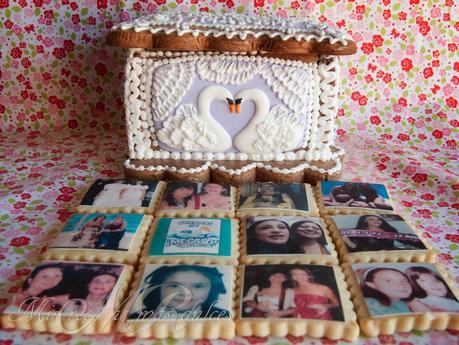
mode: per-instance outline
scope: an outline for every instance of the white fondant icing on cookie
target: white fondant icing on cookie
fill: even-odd
[[[212,58],[208,58],[197,62],[197,70],[199,75],[202,79],[217,83],[238,85],[244,83],[253,78],[258,71],[259,65],[258,63],[247,59],[243,59],[219,57]]]

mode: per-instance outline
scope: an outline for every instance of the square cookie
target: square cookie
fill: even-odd
[[[320,218],[291,216],[257,216],[255,217],[244,217],[241,221],[241,262],[246,264],[261,263],[278,264],[282,263],[291,264],[295,263],[312,264],[338,264],[337,254],[330,236],[328,232]]]
[[[317,198],[321,214],[353,214],[376,213],[394,213],[393,204],[386,186],[374,183],[347,182],[341,181],[322,181],[317,186]]]
[[[435,255],[428,245],[422,241],[413,228],[401,216],[394,214],[383,214],[376,214],[340,215],[327,216],[325,219],[332,236],[335,242],[341,260],[345,262],[432,262],[435,260]]]
[[[182,182],[168,182],[165,191],[158,209],[155,214],[160,217],[225,217],[229,218],[234,217],[236,202],[237,189],[228,184],[208,183]]]
[[[280,215],[303,216],[318,216],[319,212],[316,202],[314,198],[312,188],[309,184],[289,183],[288,184],[265,182],[243,184],[239,188],[239,193],[237,215],[250,215],[254,216],[261,215]]]
[[[342,339],[349,341],[355,340],[359,334],[359,328],[341,268],[336,266],[293,264],[281,264],[279,265],[264,265],[242,266],[238,306],[236,325],[238,335],[263,337],[268,336],[284,337],[289,334],[295,336],[326,337],[333,340]]]
[[[137,273],[130,295],[129,301],[122,312],[118,328],[122,334],[144,338],[153,337],[160,339],[169,337],[179,339],[215,339],[219,338],[228,339],[234,337],[235,331],[234,314],[235,278],[233,266],[224,265],[144,264]]]
[[[118,312],[127,292],[133,270],[131,266],[119,264],[89,263],[70,261],[42,261],[30,274],[19,289],[13,296],[3,313],[1,320],[3,328],[12,328],[42,332],[77,334],[93,334],[112,333]]]
[[[120,179],[98,179],[91,185],[85,193],[79,205],[76,210],[81,213],[94,213],[98,212],[107,213],[138,213],[153,214],[164,188],[164,182],[160,181],[154,181],[136,180],[130,179],[126,180]]]
[[[47,251],[44,255],[45,259],[82,261],[97,262],[111,262],[132,264],[136,264],[152,219],[152,215],[134,214],[110,213],[92,213],[90,214],[75,214],[71,216],[61,231],[50,245]]]
[[[459,331],[459,293],[453,282],[449,279],[439,266],[429,263],[355,263],[344,265],[345,274],[352,296],[362,331],[369,336],[376,336],[380,334],[388,335],[397,332],[409,332],[413,330],[442,330],[449,329]]]
[[[152,232],[148,235],[141,260],[148,263],[203,264],[232,264],[237,265],[239,252],[238,251],[238,220],[234,219],[220,218],[160,218],[154,221],[152,228]]]

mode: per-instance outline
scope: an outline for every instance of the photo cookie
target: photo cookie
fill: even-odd
[[[1,317],[2,327],[43,332],[77,334],[90,334],[113,333],[119,309],[127,293],[133,270],[131,266],[119,264],[88,263],[67,261],[44,261],[34,269],[12,297]]]
[[[298,264],[281,264],[279,265],[263,265],[243,266],[239,285],[240,292],[236,325],[238,335],[264,337],[269,336],[284,337],[288,335],[298,336],[325,337],[335,340],[342,339],[349,341],[355,340],[359,334],[359,328],[341,268],[334,266]]]
[[[69,260],[95,262],[110,262],[132,264],[136,264],[146,236],[147,232],[152,220],[152,216],[140,214],[104,213],[93,213],[89,214],[75,214],[71,216],[61,231],[50,245],[47,251],[44,255],[45,259],[62,260]]]
[[[339,214],[354,214],[377,213],[394,213],[393,204],[386,187],[383,184],[336,181],[322,181],[317,186],[317,197],[321,213],[330,215]]]
[[[361,214],[357,215],[335,215],[326,217],[326,222],[336,245],[341,260],[346,262],[432,262],[436,259],[432,250],[421,239],[407,222],[401,216],[394,214]]]
[[[319,212],[313,194],[311,186],[307,184],[301,184],[297,183],[285,184],[266,182],[246,184],[239,187],[239,198],[237,215],[249,215],[253,216],[264,215],[280,215],[303,216],[318,216]]]
[[[337,254],[331,239],[321,219],[309,217],[279,216],[259,216],[255,217],[246,217],[241,220],[241,262],[247,264],[261,264],[265,263],[274,264],[292,264],[296,263],[309,264],[338,264]]]
[[[165,191],[158,209],[156,215],[160,217],[227,217],[229,218],[234,217],[237,189],[228,184],[208,183],[180,182],[168,182]]]
[[[235,278],[232,265],[198,265],[176,264],[172,265],[160,264],[144,264],[137,274],[129,296],[129,301],[123,310],[118,328],[122,334],[144,338],[153,337],[160,339],[164,338],[189,339],[215,339],[219,338],[228,339],[234,337],[235,333],[234,312],[234,300]]]
[[[160,197],[164,188],[164,182],[160,181],[155,181],[111,179],[98,179],[88,189],[76,210],[82,213],[94,213],[98,212],[107,213],[138,213],[153,214]]]
[[[388,335],[397,332],[409,332],[413,330],[426,330],[430,329],[439,330],[459,330],[459,293],[453,282],[441,271],[439,267],[429,263],[356,263],[344,265],[346,277],[352,296],[362,331],[369,336],[376,336],[380,334]]]
[[[237,265],[238,261],[238,235],[239,229],[238,224],[238,220],[222,218],[159,218],[153,224],[151,234],[148,236],[141,260],[146,263],[193,264],[232,264]]]

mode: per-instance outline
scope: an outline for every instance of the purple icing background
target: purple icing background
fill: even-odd
[[[205,87],[211,85],[220,85],[226,88],[232,93],[234,98],[239,91],[250,88],[259,88],[267,95],[270,100],[270,108],[276,105],[282,105],[288,108],[286,104],[281,100],[277,96],[260,76],[256,75],[250,80],[240,85],[221,84],[208,81],[201,79],[197,73],[192,84],[187,92],[181,99],[180,104],[193,103],[197,108],[197,101],[201,90]],[[241,111],[239,114],[230,112],[228,104],[220,101],[212,101],[210,108],[210,112],[214,118],[226,129],[233,139],[250,121],[255,111],[255,106],[253,102],[243,102],[241,105]],[[159,141],[159,147],[164,150],[175,152],[183,152],[183,150],[172,148],[165,144]],[[154,121],[155,131],[158,131],[162,126],[163,121]],[[306,115],[302,114],[300,117],[301,122],[305,124],[305,129],[307,126]],[[234,147],[223,152],[241,152]],[[175,114],[177,106],[168,114],[168,118]],[[301,147],[305,139],[304,135],[296,147]]]

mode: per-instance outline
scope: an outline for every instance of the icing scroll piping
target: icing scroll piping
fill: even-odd
[[[154,33],[176,34],[180,36],[186,34],[212,36],[217,37],[224,36],[229,39],[234,37],[238,37],[244,40],[249,36],[258,37],[265,35],[271,38],[278,37],[284,40],[293,38],[299,41],[304,40],[308,41],[313,40],[320,42],[326,40],[333,44],[338,42],[346,46],[351,38],[346,34],[324,23],[315,22],[310,20],[272,17],[252,16],[233,13],[217,14],[211,14],[203,12],[195,13],[184,13],[172,12],[170,13],[161,13],[153,14],[139,18],[113,26],[112,30],[120,29],[125,30],[134,29],[136,32],[147,31]]]

